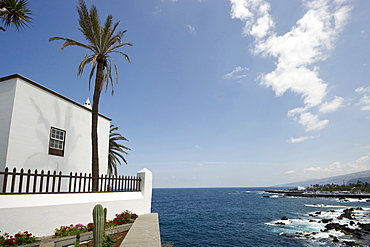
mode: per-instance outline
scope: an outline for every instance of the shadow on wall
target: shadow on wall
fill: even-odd
[[[71,171],[76,172],[80,172],[79,165],[71,157],[72,152],[78,152],[78,141],[82,136],[76,133],[76,129],[73,123],[76,117],[73,110],[74,110],[72,106],[68,105],[64,114],[63,115],[57,100],[54,101],[53,119],[48,119],[45,115],[37,102],[33,98],[29,98],[30,101],[38,115],[35,130],[35,134],[37,137],[38,147],[42,147],[43,150],[35,153],[26,158],[24,167],[31,170],[38,169],[62,171],[64,173],[68,173]],[[66,151],[64,157],[53,156],[48,154],[50,131],[51,126],[52,127],[60,128],[67,131],[66,138]]]

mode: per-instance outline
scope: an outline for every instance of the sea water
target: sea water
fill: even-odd
[[[370,212],[370,203],[365,200],[361,202],[356,200],[349,202],[342,202],[335,198],[314,198],[280,197],[278,195],[264,194],[265,188],[178,188],[174,189],[153,189],[152,212],[157,212],[159,216],[161,236],[163,242],[172,243],[174,247],[206,246],[335,246],[329,236],[322,235],[316,240],[301,238],[289,238],[281,234],[291,234],[297,232],[320,232],[324,225],[309,221],[314,213],[318,211],[322,212],[320,218],[337,217],[342,209],[353,207],[361,207]],[[285,224],[275,224],[281,221]],[[282,217],[289,219],[282,221]]]

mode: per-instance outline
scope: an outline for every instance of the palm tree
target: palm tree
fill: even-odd
[[[23,28],[28,27],[31,22],[32,24],[31,11],[27,8],[28,2],[29,1],[25,0],[0,0],[0,18],[4,26],[7,27],[11,25],[15,26],[15,27],[18,31]],[[4,28],[0,26],[0,30],[5,31],[5,28]]]
[[[129,141],[124,137],[120,135],[122,134],[117,133],[118,127],[113,126],[115,125],[110,125],[109,147],[108,162],[108,173],[111,174],[117,175],[117,165],[121,165],[121,160],[124,161],[127,165],[127,162],[125,158],[124,158],[122,154],[128,155],[128,153],[124,150],[131,150],[131,149],[117,142],[120,141]]]
[[[126,31],[115,32],[120,22],[113,24],[113,17],[108,15],[103,26],[101,26],[97,10],[95,6],[91,7],[89,12],[83,0],[79,0],[79,5],[77,9],[79,16],[79,29],[86,39],[87,44],[81,43],[72,39],[60,37],[53,37],[49,39],[49,41],[58,40],[62,40],[66,41],[62,45],[61,50],[69,46],[77,46],[85,48],[89,51],[82,60],[78,68],[78,76],[81,76],[86,64],[91,63],[92,67],[89,78],[89,89],[91,84],[91,80],[96,69],[92,109],[92,133],[91,137],[92,141],[92,163],[93,191],[98,191],[99,162],[98,151],[98,135],[97,131],[98,121],[98,109],[101,92],[104,84],[107,88],[110,83],[113,88],[112,68],[113,66],[116,81],[118,84],[118,74],[116,65],[110,55],[112,53],[117,53],[123,55],[129,63],[130,61],[128,55],[116,49],[126,45],[132,45],[129,43],[121,43],[122,37]]]

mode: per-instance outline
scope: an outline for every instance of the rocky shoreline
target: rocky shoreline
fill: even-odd
[[[343,246],[370,246],[370,209],[364,209],[360,207],[355,208],[347,208],[343,210],[338,210],[320,211],[309,213],[307,218],[303,219],[290,219],[283,217],[279,220],[269,223],[283,227],[292,224],[304,224],[304,223],[313,225],[320,230],[316,231],[309,231],[289,233],[281,233],[282,237],[305,239],[311,241],[325,242],[329,243],[330,242],[336,245]],[[320,207],[326,207],[324,205]]]
[[[317,192],[313,192],[309,193],[304,191],[300,191],[280,190],[267,190],[264,192],[268,193],[277,194],[282,194],[283,196],[290,197],[317,197],[336,198],[349,198],[366,199],[370,199],[370,194],[367,193],[365,194],[338,193],[331,193]]]

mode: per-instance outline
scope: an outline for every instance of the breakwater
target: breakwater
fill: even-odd
[[[315,193],[310,193],[298,191],[275,190],[265,190],[266,193],[275,193],[284,194],[284,196],[301,197],[320,197],[339,198],[352,198],[363,199],[370,198],[370,194],[354,194],[334,193],[319,193],[313,192]]]

